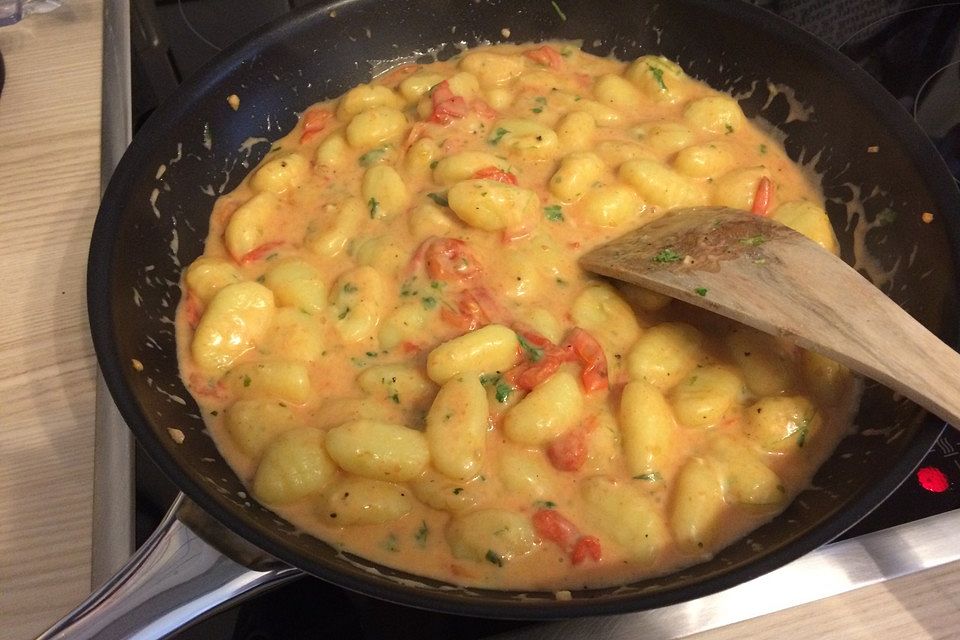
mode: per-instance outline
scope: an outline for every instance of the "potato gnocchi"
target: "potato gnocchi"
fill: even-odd
[[[386,565],[451,583],[497,589],[558,590],[620,584],[670,572],[703,560],[778,513],[802,489],[842,436],[857,396],[850,372],[821,356],[639,289],[615,286],[578,269],[577,256],[678,206],[724,204],[775,217],[835,253],[837,246],[820,194],[778,144],[746,119],[737,101],[698,82],[672,61],[650,54],[628,63],[587,54],[568,43],[476,48],[439,63],[400,66],[336,99],[311,106],[234,192],[223,196],[211,221],[205,253],[184,271],[177,326],[181,371],[221,452],[261,503],[329,544]]]

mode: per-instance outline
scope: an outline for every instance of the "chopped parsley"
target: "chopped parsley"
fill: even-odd
[[[554,204],[543,208],[546,219],[553,222],[563,222],[565,218],[564,217],[561,205]]]
[[[381,147],[369,151],[361,155],[358,160],[359,165],[365,167],[369,167],[379,161],[383,157],[387,150],[387,147]]]
[[[762,234],[758,234],[753,236],[741,239],[739,242],[746,245],[753,246],[758,246],[766,242],[767,240]]]
[[[439,160],[432,160],[430,164],[430,169],[435,169],[439,162]]]
[[[346,306],[338,315],[338,319],[342,320],[343,319],[348,315],[350,311],[350,306]]]
[[[537,96],[535,99],[536,106],[530,110],[534,113],[538,114],[542,112],[545,106],[547,101],[544,96]]]
[[[539,500],[534,502],[534,506],[539,508],[552,509],[556,507],[556,503],[552,501],[548,500]]]
[[[416,532],[414,537],[416,542],[419,547],[424,548],[426,547],[426,544],[429,533],[428,527],[425,521],[422,521],[419,528]]]
[[[726,122],[725,126],[726,134],[730,134],[734,132],[734,129],[732,125]]]
[[[759,151],[762,155],[767,153],[767,145],[761,143],[759,146]]]
[[[435,203],[440,206],[446,207],[450,205],[449,204],[447,197],[443,194],[435,192],[431,192],[427,194],[430,199]]]
[[[677,251],[671,248],[664,248],[652,258],[653,261],[659,263],[667,263],[680,261],[682,257]]]
[[[668,90],[663,78],[663,69],[649,64],[647,66],[658,85],[661,91],[666,91]]]
[[[513,391],[513,388],[508,384],[502,380],[499,380],[495,386],[495,399],[501,404],[506,402]]]
[[[662,480],[662,475],[658,472],[655,471],[644,474],[633,476],[633,479],[647,481],[652,482],[656,482]]]
[[[498,127],[495,131],[493,136],[489,140],[488,138],[488,143],[492,145],[497,145],[504,136],[510,131],[502,127]]]
[[[459,495],[465,490],[461,487],[457,487],[452,490],[453,495]]]
[[[401,288],[400,293],[401,297],[408,297],[417,295],[417,291],[413,287],[415,286],[416,276],[408,279],[401,284]]]
[[[391,533],[387,537],[382,544],[382,547],[386,550],[391,552],[395,552],[399,551],[399,542],[395,534]]]
[[[502,556],[501,556],[492,550],[488,550],[486,553],[485,558],[487,561],[497,566],[498,567],[502,567],[504,562]]]
[[[542,358],[544,353],[542,348],[538,348],[530,344],[523,336],[518,333],[517,336],[519,344],[524,351],[531,362],[537,362]]]
[[[424,309],[429,310],[435,308],[437,305],[437,299],[431,296],[429,297],[424,297],[421,301]]]
[[[372,219],[376,218],[378,213],[379,207],[379,202],[373,197],[371,197],[368,202],[371,220]]]
[[[809,427],[812,420],[812,416],[806,416],[801,420],[800,420],[795,431],[797,434],[797,446],[802,449],[809,433]]]
[[[400,404],[400,400],[398,392],[394,391],[391,395],[388,396],[391,401],[396,404]]]
[[[489,375],[481,375],[480,380],[481,384],[485,386],[493,386],[495,397],[498,403],[505,403],[514,390],[510,384],[503,380],[502,376],[498,374],[493,374]]]
[[[702,297],[706,296],[708,292],[708,289],[704,287],[698,287],[694,289],[694,290],[696,294]]]
[[[250,387],[252,381],[249,375],[244,375],[242,379],[242,383],[244,387]]]
[[[343,287],[343,293],[353,293],[359,291],[356,285],[350,282],[346,282]]]

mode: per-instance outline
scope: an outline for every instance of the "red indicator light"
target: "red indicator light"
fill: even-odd
[[[946,491],[949,487],[949,482],[946,476],[942,471],[935,467],[922,467],[917,472],[917,478],[921,486],[928,491],[938,493]]]

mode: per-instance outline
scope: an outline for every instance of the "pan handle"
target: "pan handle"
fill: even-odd
[[[180,493],[155,532],[121,569],[86,600],[40,636],[37,640],[66,639],[85,640],[97,638],[130,639],[155,639],[164,638],[225,606],[253,595],[261,589],[275,586],[301,575],[300,571],[285,564],[251,545],[214,521]],[[216,541],[216,548],[203,538]]]

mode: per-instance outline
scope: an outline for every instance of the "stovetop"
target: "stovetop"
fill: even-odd
[[[954,176],[960,178],[960,54],[960,5],[900,0],[757,0],[753,2],[803,27],[838,49],[874,76],[913,115],[943,155]],[[505,621],[482,620],[421,611],[360,596],[306,576],[220,613],[174,636],[178,640],[209,639],[264,640],[333,637],[345,639],[393,639],[415,634],[418,638],[484,638],[504,632],[537,632],[536,624]],[[133,127],[137,127],[175,87],[224,47],[255,28],[306,2],[295,0],[133,0],[131,12]],[[842,537],[847,539],[960,508],[960,433],[948,428],[915,473],[881,506]],[[156,469],[146,456],[136,451],[135,529],[138,546],[150,535],[176,494],[176,490]],[[316,611],[319,602],[330,615],[304,616],[303,611]]]

